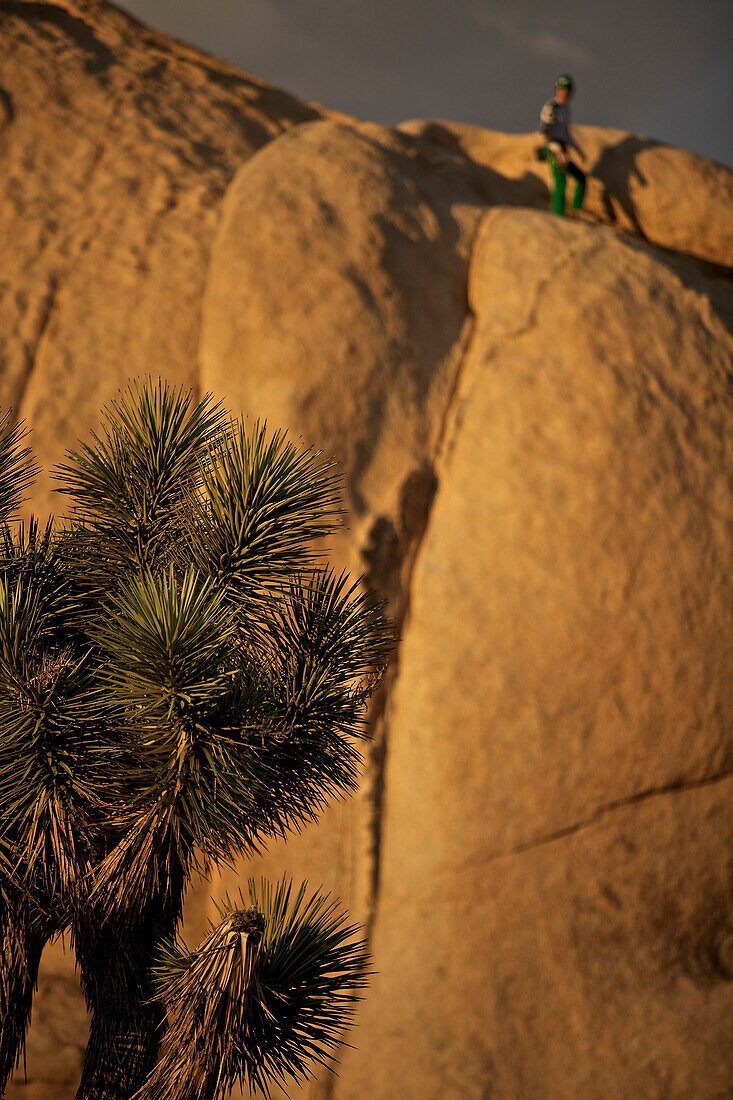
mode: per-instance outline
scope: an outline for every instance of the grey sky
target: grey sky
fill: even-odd
[[[559,71],[569,70],[578,81],[574,112],[576,122],[618,127],[678,144],[733,166],[733,0],[409,0],[206,0],[126,0],[123,7],[144,21],[230,61],[249,72],[301,96],[375,121],[391,124],[413,117],[453,118],[508,131],[526,131],[536,128],[538,111]]]

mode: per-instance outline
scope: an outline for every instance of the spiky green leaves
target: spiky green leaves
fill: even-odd
[[[49,898],[64,899],[75,886],[89,859],[89,828],[86,814],[96,803],[93,760],[96,738],[91,734],[96,695],[82,653],[46,644],[51,634],[48,610],[36,586],[18,581],[12,588],[6,576],[0,580],[0,818],[4,836],[10,840],[21,879]]]
[[[240,422],[212,447],[202,468],[198,490],[188,503],[189,520],[186,525],[186,552],[201,571],[207,573],[243,610],[261,609],[266,591],[314,562],[316,555],[313,543],[331,531],[339,514],[337,480],[333,474],[333,463],[324,462],[311,448],[297,448],[281,431],[269,436],[264,425],[256,424],[250,435]]]
[[[58,478],[72,502],[71,523],[57,534],[34,523],[14,536],[0,528],[0,903],[7,913],[23,905],[42,938],[70,924],[92,1021],[82,1089],[95,1096],[118,1067],[129,1067],[129,1080],[109,1087],[128,1096],[151,1066],[160,1036],[160,1005],[151,1000],[150,967],[158,943],[175,932],[191,872],[259,850],[269,838],[313,820],[328,802],[356,787],[366,704],[391,644],[382,616],[365,593],[320,565],[319,542],[339,518],[338,487],[332,464],[281,434],[226,421],[220,406],[157,382],[130,387],[104,414],[101,432],[70,455]],[[227,908],[223,923],[195,954],[172,948],[161,981],[172,1029],[146,1097],[213,1097],[240,1079],[255,1087],[306,1075],[313,1060],[327,1060],[349,1015],[354,988],[363,981],[365,954],[330,902],[281,886],[250,898],[265,923],[261,944],[252,916]],[[0,420],[0,525],[31,475],[19,433]],[[27,980],[34,973],[20,946],[12,965],[0,949],[0,1003],[28,1005]],[[12,1066],[24,1022],[4,1032],[0,1063]],[[119,944],[112,983],[102,976],[109,945]]]
[[[185,392],[149,382],[128,388],[105,412],[100,435],[70,454],[58,472],[59,488],[71,497],[77,555],[76,569],[84,572],[93,594],[110,591],[122,579],[144,571],[156,573],[173,559],[183,571],[192,564],[240,604],[262,603],[262,592],[315,561],[314,542],[332,530],[340,513],[334,465],[321,459],[312,449],[295,446],[282,432],[270,434],[258,423],[249,433],[242,423],[228,424],[219,405],[208,396],[195,404]]]
[[[296,577],[289,586],[286,598],[276,606],[276,614],[266,620],[271,648],[271,668],[284,709],[283,722],[288,730],[337,728],[357,736],[362,731],[363,703],[369,692],[364,678],[372,688],[374,675],[381,670],[391,646],[391,638],[380,610],[366,592],[349,583],[346,574],[336,577],[331,570],[325,569]]]
[[[10,412],[0,417],[0,523],[5,523],[19,507],[23,499],[23,493],[33,481],[36,471],[36,466],[32,459],[30,450],[21,445],[26,433],[22,425],[14,426]]]
[[[117,716],[120,740],[130,746],[129,789],[116,816],[125,831],[96,872],[94,896],[105,906],[142,907],[147,891],[161,889],[175,864],[187,875],[200,859],[229,862],[235,855],[258,850],[266,839],[313,819],[330,799],[354,788],[360,757],[350,738],[361,733],[368,690],[362,677],[382,661],[388,644],[384,622],[368,599],[325,570],[293,582],[261,617],[260,628],[242,649],[242,632],[229,601],[213,583],[189,570],[178,583],[171,567],[161,577],[136,577],[111,600],[94,637],[102,649],[106,707]]]
[[[130,580],[110,601],[93,635],[102,653],[101,682],[105,685],[107,706],[116,719],[120,742],[127,746],[127,791],[117,819],[124,833],[96,870],[93,897],[106,913],[143,910],[149,897],[167,889],[171,877],[187,878],[200,853],[207,859],[226,860],[248,847],[247,807],[251,799],[251,778],[246,759],[246,745],[232,740],[225,717],[237,671],[237,633],[233,613],[209,580],[188,569],[179,582],[171,566],[158,578],[147,574]],[[247,710],[242,697],[243,713],[237,722],[246,720]]]
[[[188,569],[178,581],[171,566],[158,578],[147,574],[134,578],[107,604],[105,617],[93,633],[108,659],[104,677],[123,706],[181,713],[187,707],[205,708],[216,701],[228,687],[236,627],[232,613],[211,582]]]
[[[326,569],[294,578],[279,602],[270,606],[270,617],[263,617],[258,657],[258,719],[265,733],[257,753],[258,773],[264,780],[257,786],[252,821],[258,832],[281,834],[314,819],[327,801],[356,789],[361,758],[354,741],[365,734],[366,702],[377,681],[392,641],[387,625],[368,595]]]
[[[72,517],[77,525],[76,540],[81,549],[76,568],[84,570],[98,589],[106,593],[122,578],[141,571],[156,569],[165,560],[180,531],[180,504],[198,474],[200,459],[219,436],[225,421],[223,410],[208,396],[195,404],[188,392],[150,381],[132,386],[105,410],[100,436],[69,454],[67,462],[58,471],[59,488],[72,498]]]
[[[127,390],[104,412],[102,433],[70,455],[61,472],[62,488],[73,497],[73,525],[57,537],[33,524],[14,541],[5,530],[0,613],[0,809],[34,867],[48,856],[56,888],[71,889],[74,857],[96,860],[87,823],[107,821],[95,835],[102,851],[92,876],[94,897],[143,904],[145,890],[157,890],[176,866],[185,880],[198,857],[222,861],[259,848],[266,839],[313,819],[329,799],[354,789],[360,758],[352,740],[363,732],[364,706],[389,647],[384,623],[366,595],[317,565],[316,541],[332,528],[339,513],[333,465],[257,423],[251,431],[226,421],[218,404],[148,381]],[[10,431],[4,468],[18,472],[27,458]]]
[[[7,524],[0,532],[0,576],[6,578],[12,589],[19,582],[35,591],[43,603],[47,629],[54,633],[63,634],[71,609],[69,605],[71,590],[60,561],[57,542],[51,518],[43,528],[33,516],[27,525],[21,523],[13,531]]]
[[[271,1086],[311,1077],[314,1064],[328,1065],[350,1022],[359,991],[366,983],[368,959],[364,943],[356,938],[357,933],[327,895],[313,894],[308,898],[306,883],[293,895],[291,884],[283,880],[274,888],[263,880],[258,888],[250,880],[249,907],[241,895],[237,907],[229,901],[220,909],[221,921],[192,954],[180,940],[165,950],[155,973],[159,994],[168,1009],[168,1026],[157,1065],[135,1100],[220,1100],[237,1083],[268,1093]]]

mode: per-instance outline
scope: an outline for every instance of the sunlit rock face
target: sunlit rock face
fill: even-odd
[[[733,226],[729,215],[733,199],[733,174],[725,167],[683,149],[621,130],[580,125],[576,129],[586,158],[581,162],[588,175],[584,209],[594,218],[660,246],[712,264],[730,267],[733,263]],[[457,122],[411,120],[400,125],[400,131],[425,139],[445,153],[462,157],[472,165],[475,183],[486,190],[490,201],[505,201],[490,195],[491,177],[481,173],[488,169],[510,183],[524,205],[548,207],[548,177],[536,160],[537,136],[533,134],[507,134]]]
[[[731,300],[726,284],[608,227],[562,221],[537,210],[472,205],[456,177],[445,219],[445,177],[424,171],[390,136],[325,122],[303,127],[268,147],[237,175],[225,199],[205,296],[201,365],[204,385],[232,393],[238,405],[292,426],[342,461],[352,519],[341,553],[369,573],[403,625],[362,799],[261,862],[270,874],[285,866],[329,882],[370,923],[376,974],[333,1094],[437,1097],[720,1094],[731,1068],[724,1051],[732,965],[729,840],[733,823],[733,745],[730,739],[730,546]],[[410,545],[402,501],[423,470],[427,487]],[[411,197],[393,206],[396,166]],[[421,231],[397,230],[408,209]],[[396,551],[375,555],[377,531]],[[462,311],[451,292],[459,282],[465,297]]]
[[[733,175],[721,166],[627,133],[584,128],[591,169],[586,221],[563,221],[548,214],[548,179],[533,155],[538,140],[449,123],[411,122],[396,131],[335,116],[150,32],[101,3],[5,4],[0,15],[0,220],[8,247],[0,282],[0,395],[32,423],[38,457],[49,466],[97,422],[100,407],[128,378],[150,371],[224,398],[233,410],[286,427],[340,461],[347,515],[331,549],[335,565],[363,574],[397,623],[399,639],[389,671],[372,707],[362,790],[307,831],[238,870],[238,875],[287,872],[334,890],[368,929],[376,972],[335,1081],[324,1076],[303,1091],[330,1098],[722,1097],[733,1077],[729,1024],[733,1001],[733,740],[731,718],[731,432]],[[29,1043],[28,1084],[13,1084],[12,1097],[72,1097],[85,1029],[67,955],[48,957]],[[186,933],[195,942],[212,908],[206,899],[238,884],[231,872],[190,895]],[[59,510],[44,480],[34,505]]]
[[[236,168],[261,146],[292,125],[319,117],[322,112],[228,66],[146,29],[110,5],[84,0],[56,3],[5,2],[0,10],[0,231],[4,249],[0,282],[0,403],[16,407],[35,427],[37,453],[44,464],[52,464],[79,431],[97,423],[101,405],[132,375],[150,371],[194,387],[201,298],[221,197]],[[46,478],[38,488],[38,506],[51,511],[59,505]]]

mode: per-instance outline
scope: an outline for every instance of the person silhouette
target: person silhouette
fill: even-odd
[[[570,160],[568,149],[575,149],[581,159],[585,160],[585,154],[569,131],[570,117],[569,102],[574,90],[574,80],[569,74],[563,73],[556,79],[554,96],[544,104],[540,114],[540,131],[544,144],[538,152],[539,158],[548,162],[552,170],[554,184],[551,201],[551,209],[558,215],[565,215],[565,196],[567,175],[572,175],[576,182],[572,205],[573,210],[581,210],[585,191],[586,174]]]

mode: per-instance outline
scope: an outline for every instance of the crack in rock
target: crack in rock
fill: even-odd
[[[613,800],[600,806],[587,818],[556,830],[550,833],[521,842],[505,850],[477,855],[462,863],[462,866],[479,863],[483,866],[565,839],[583,832],[599,824],[607,817],[619,810],[633,805],[642,804],[655,798],[709,787],[733,778],[733,767],[714,774],[693,779],[681,779]]]
[[[370,752],[370,804],[371,862],[366,922],[367,938],[371,939],[378,901],[381,869],[382,825],[385,785],[385,772],[388,744],[388,726],[386,713],[392,689],[399,672],[399,640],[409,611],[410,591],[414,563],[426,530],[437,485],[433,465],[426,464],[410,474],[402,486],[396,526],[388,517],[380,516],[375,520],[363,556],[368,565],[367,580],[371,589],[381,594],[396,610],[393,619],[397,643],[394,656],[370,706],[369,723],[372,738]]]
[[[468,268],[466,323],[460,337],[456,368],[437,437],[431,468],[434,472],[435,482],[420,531],[412,532],[408,555],[400,555],[400,542],[393,525],[382,517],[375,523],[384,526],[382,548],[391,541],[391,548],[386,553],[393,578],[396,573],[400,588],[398,622],[400,636],[409,617],[413,576],[417,560],[430,522],[439,480],[438,472],[450,446],[450,439],[455,433],[461,391],[478,325],[478,313],[472,306],[471,276],[482,234],[500,212],[490,208],[478,222],[471,245]],[[382,823],[385,806],[385,778],[389,746],[388,707],[394,686],[399,676],[400,646],[398,641],[397,651],[373,704],[370,724],[374,738],[371,760],[372,779],[371,806],[372,861],[367,923],[367,939],[371,942],[379,904],[381,874]],[[477,856],[471,861],[485,865],[574,835],[592,827],[617,810],[667,794],[702,788],[732,777],[732,770],[696,779],[677,781],[614,800],[598,807],[590,817],[547,834],[518,844],[506,850]],[[523,320],[511,331],[504,333],[496,345],[521,338],[537,324],[538,313],[544,292],[567,261],[583,256],[597,248],[597,241],[584,239],[564,254],[561,260],[538,282],[533,299]],[[379,554],[373,546],[365,552],[366,561],[376,563]]]
[[[466,275],[466,314],[456,345],[456,362],[435,442],[432,460],[419,470],[412,472],[403,485],[400,502],[398,529],[387,517],[378,517],[372,528],[369,541],[363,555],[368,565],[367,579],[373,590],[382,591],[393,599],[398,609],[395,618],[397,641],[395,653],[388,670],[372,702],[369,724],[373,738],[370,756],[371,789],[370,802],[371,863],[366,923],[366,941],[371,942],[378,908],[381,879],[382,827],[385,802],[385,780],[389,741],[388,704],[399,675],[401,635],[409,617],[413,574],[429,523],[439,482],[436,470],[443,456],[466,362],[469,358],[475,327],[475,317],[469,302],[470,272],[474,249],[483,218],[478,219],[471,243]]]
[[[11,124],[15,118],[15,112],[13,99],[11,94],[0,86],[0,130]]]
[[[25,344],[23,365],[16,383],[10,402],[15,422],[20,419],[22,406],[28,386],[38,358],[43,348],[56,301],[59,287],[58,272],[52,272],[49,276],[45,292],[39,300],[37,306],[37,315],[31,340]]]

